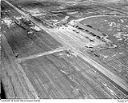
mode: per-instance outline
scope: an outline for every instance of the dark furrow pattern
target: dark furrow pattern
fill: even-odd
[[[58,95],[58,94],[55,93],[60,93],[61,95],[59,98],[103,98],[120,98],[126,96],[120,91],[116,89],[110,82],[97,72],[93,69],[93,67],[83,61],[78,56],[77,58],[73,56],[68,57],[65,52],[60,52],[62,53],[55,53],[55,54],[37,58],[32,60],[29,60],[25,62],[21,63],[25,71],[31,71],[31,73],[29,73],[29,76],[27,72],[25,73],[30,77],[35,76],[32,78],[28,78],[34,83],[32,84],[36,83],[35,89],[36,88],[41,88],[39,83],[43,83],[42,85],[47,94],[48,92],[49,98],[51,95],[51,98],[58,98]],[[44,84],[50,85],[46,83],[43,82],[43,81],[51,83],[51,85],[55,87],[50,92],[50,94],[46,88],[44,88]],[[41,98],[44,98],[43,95],[39,94]],[[36,80],[38,80],[37,81],[33,81]],[[32,79],[35,78],[37,79]]]

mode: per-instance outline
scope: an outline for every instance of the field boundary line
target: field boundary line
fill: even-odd
[[[64,47],[58,47],[60,48],[56,48],[56,49],[45,52],[32,55],[28,56],[29,57],[24,57],[18,58],[15,60],[19,63],[20,63],[27,60],[34,59],[40,57],[49,55],[60,52],[67,50],[70,50],[68,48]]]

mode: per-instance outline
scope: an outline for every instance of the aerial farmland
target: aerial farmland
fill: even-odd
[[[1,60],[0,60],[2,68],[1,71],[1,99],[128,99],[128,0],[59,0],[1,0],[1,32],[0,36],[1,40],[0,42],[1,46]]]

